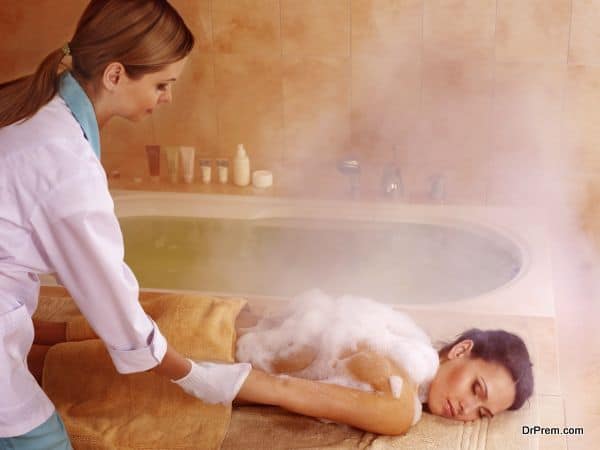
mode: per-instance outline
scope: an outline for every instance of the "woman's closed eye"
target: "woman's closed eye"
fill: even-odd
[[[473,394],[480,398],[484,397],[483,396],[483,390],[480,382],[478,381],[480,380],[477,380],[473,382],[472,388]]]
[[[487,400],[487,390],[484,386],[480,380],[475,380],[472,387],[473,394],[476,395],[479,399],[483,400]],[[486,408],[480,408],[478,413],[480,418],[486,417],[489,418],[493,417],[493,414]]]

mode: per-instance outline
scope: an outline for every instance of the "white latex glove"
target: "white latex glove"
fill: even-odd
[[[188,359],[191,363],[192,367],[189,373],[181,379],[171,381],[178,385],[187,393],[207,403],[213,404],[218,403],[227,404],[231,403],[238,393],[252,368],[251,364],[247,363],[227,363],[195,362]]]

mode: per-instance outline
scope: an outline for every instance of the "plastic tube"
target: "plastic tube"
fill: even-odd
[[[166,149],[167,161],[169,180],[170,178],[171,183],[177,183],[178,180],[179,162],[178,158],[179,154],[179,148],[176,146],[167,146]]]
[[[195,148],[190,146],[181,146],[179,150],[182,164],[183,172],[183,178],[186,183],[192,183],[194,176],[194,162]]]
[[[149,168],[150,177],[152,181],[157,182],[160,180],[160,145],[146,145],[146,151]]]

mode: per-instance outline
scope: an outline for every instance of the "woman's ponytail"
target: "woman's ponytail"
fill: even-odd
[[[58,90],[59,75],[58,71],[66,51],[61,48],[49,54],[38,67],[34,74],[0,84],[0,128],[4,127],[29,118],[52,99]]]

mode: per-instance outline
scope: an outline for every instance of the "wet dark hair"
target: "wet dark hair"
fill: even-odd
[[[474,344],[470,354],[471,358],[479,358],[485,361],[498,363],[505,367],[510,373],[515,383],[516,392],[514,401],[508,410],[518,410],[532,394],[534,385],[532,367],[529,353],[523,340],[517,335],[501,330],[482,330],[473,328],[464,332],[453,341],[439,350],[440,356],[446,356],[453,346],[464,340],[472,340]]]

